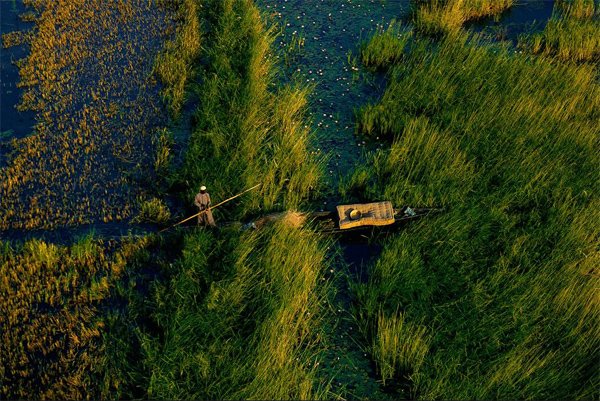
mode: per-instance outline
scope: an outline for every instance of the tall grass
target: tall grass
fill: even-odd
[[[133,317],[135,330],[130,330],[128,343],[140,343],[139,355],[124,346],[117,349],[113,377],[132,377],[120,394],[136,395],[135,387],[143,391],[136,396],[163,399],[304,399],[323,398],[327,390],[316,378],[317,355],[322,347],[321,331],[322,305],[327,291],[320,283],[327,262],[325,258],[326,242],[310,231],[294,228],[284,221],[255,232],[241,232],[234,226],[217,230],[197,229],[179,237],[181,251],[176,259],[156,259],[166,280],[154,282],[143,301],[136,292],[125,291],[124,295],[129,301],[128,315]],[[271,88],[275,71],[270,52],[273,31],[265,28],[260,15],[251,1],[207,1],[200,16],[210,30],[205,36],[202,57],[207,62],[199,71],[201,84],[193,89],[201,102],[195,114],[195,126],[182,170],[173,174],[174,179],[190,183],[190,196],[201,182],[209,186],[214,201],[259,182],[264,183],[259,191],[226,212],[239,217],[249,211],[296,206],[306,197],[308,186],[315,186],[319,175],[318,165],[307,153],[308,133],[302,111],[306,104],[307,88],[287,87],[275,91]],[[127,337],[123,316],[114,323],[120,338]],[[136,354],[145,369],[140,369],[126,361]],[[136,260],[136,269],[142,269],[145,262]]]
[[[324,244],[314,233],[293,228],[282,222],[259,232],[243,234],[233,228],[213,232],[198,230],[185,236],[181,257],[166,269],[171,279],[166,283],[157,283],[153,290],[150,307],[152,320],[159,330],[140,330],[139,339],[150,376],[144,380],[149,398],[282,399],[309,399],[323,397],[325,389],[316,384],[315,367],[320,327],[321,306],[325,295],[324,289],[317,285],[326,266]],[[308,89],[290,86],[276,90],[272,89],[276,67],[272,64],[271,49],[273,30],[265,28],[261,15],[251,1],[241,0],[205,2],[201,16],[210,30],[204,37],[205,46],[203,57],[208,61],[199,72],[202,84],[193,89],[201,102],[195,114],[195,125],[182,169],[175,173],[175,179],[190,183],[190,197],[202,182],[209,186],[214,199],[238,192],[257,183],[263,183],[259,191],[244,199],[241,206],[228,210],[234,217],[253,211],[297,206],[307,195],[309,187],[315,187],[320,173],[318,164],[307,155],[308,133],[303,115]]]
[[[312,399],[323,396],[323,390],[315,386],[314,368],[321,314],[320,310],[325,294],[318,283],[326,266],[324,245],[316,235],[280,223],[261,232],[241,234],[237,231],[225,230],[215,234],[202,230],[186,235],[182,256],[175,264],[170,282],[156,286],[151,300],[154,311],[152,318],[160,327],[164,337],[142,334],[145,363],[150,369],[148,397],[163,399]]]
[[[190,200],[200,184],[205,182],[213,195],[222,198],[262,182],[261,191],[250,194],[241,213],[251,210],[270,210],[284,207],[295,208],[316,186],[321,173],[319,165],[308,154],[309,129],[305,123],[304,116],[308,88],[288,86],[275,90],[274,85],[275,68],[272,62],[271,49],[274,30],[266,28],[257,8],[248,0],[227,0],[207,2],[207,22],[213,29],[206,41],[206,66],[201,73],[202,84],[195,89],[201,103],[195,114],[196,121],[183,167],[177,178],[186,181],[192,186],[186,194]]]
[[[63,247],[36,240],[28,241],[19,250],[4,245],[0,251],[0,324],[2,328],[0,346],[0,393],[4,399],[26,399],[61,398],[78,399],[99,397],[101,391],[94,381],[103,375],[99,365],[105,351],[105,345],[101,339],[105,326],[104,314],[100,311],[106,306],[111,289],[120,278],[125,267],[126,262],[137,250],[145,245],[144,241],[124,243],[119,251],[112,253],[105,244],[86,237],[70,247]],[[115,385],[108,376],[107,387]]]
[[[431,337],[427,354],[416,375],[394,370],[395,379],[411,381],[413,397],[424,399],[552,399],[556,398],[587,399],[597,396],[597,349],[600,343],[598,298],[593,295],[598,257],[599,184],[597,179],[600,91],[593,66],[560,65],[550,60],[519,55],[494,45],[479,46],[460,35],[436,43],[417,39],[402,62],[391,66],[389,87],[379,103],[366,109],[359,122],[365,131],[389,137],[391,148],[372,155],[372,162],[354,173],[345,189],[347,196],[362,198],[384,197],[399,205],[445,204],[447,211],[439,217],[427,219],[388,239],[381,257],[373,266],[367,283],[353,286],[358,301],[354,310],[374,359],[382,366],[390,366],[395,347],[383,346],[393,340],[391,324],[382,323],[380,313],[390,317],[399,310],[405,324],[426,325]],[[381,370],[387,381],[392,370]],[[417,346],[414,339],[403,347]],[[416,336],[417,328],[408,331]]]
[[[536,54],[543,54],[553,56],[563,61],[584,62],[596,62],[600,60],[600,4],[590,0],[556,1],[554,13],[543,31],[521,39],[520,45]]]
[[[416,29],[421,32],[426,34],[433,35],[452,34],[458,32],[463,25],[469,21],[499,14],[514,5],[514,0],[420,0],[414,1],[415,15],[414,21]]]
[[[386,381],[401,373],[411,375],[418,374],[418,371],[423,363],[428,350],[428,340],[426,334],[426,328],[422,326],[414,327],[409,323],[405,322],[403,314],[388,316],[381,312],[378,315],[376,334],[376,338],[374,341],[372,354],[377,365],[384,385]]]
[[[372,69],[379,69],[394,62],[399,61],[403,56],[406,45],[412,35],[412,31],[402,28],[400,24],[392,22],[386,30],[381,29],[370,41],[362,45],[360,52],[361,60],[364,65]]]
[[[155,70],[164,85],[163,95],[169,107],[172,117],[178,117],[185,100],[186,86],[193,74],[193,65],[197,60],[200,53],[201,40],[200,13],[200,2],[196,0],[181,0],[175,3],[165,3],[172,7],[176,7],[177,28],[174,39],[167,43],[162,53],[158,55],[155,64]]]
[[[592,18],[600,13],[600,5],[597,0],[556,0],[555,7],[558,12],[571,18],[586,19]]]

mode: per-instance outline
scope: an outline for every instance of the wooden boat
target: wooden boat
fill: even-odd
[[[295,226],[300,226],[308,222],[313,222],[319,231],[326,233],[343,233],[363,230],[375,227],[390,227],[399,226],[404,222],[419,219],[430,214],[442,211],[442,208],[412,208],[408,206],[404,206],[398,209],[393,208],[390,201],[361,204],[338,205],[335,211],[307,212],[284,212],[267,215],[244,225],[242,229],[258,229],[271,222],[284,220]]]
[[[375,227],[385,227],[389,228],[398,226],[405,222],[419,219],[433,213],[440,212],[444,209],[438,208],[412,208],[408,206],[404,206],[400,208],[393,208],[390,202],[376,202],[378,203],[343,205],[336,206],[336,211],[319,212],[311,214],[320,231],[327,233],[342,233],[360,231]]]

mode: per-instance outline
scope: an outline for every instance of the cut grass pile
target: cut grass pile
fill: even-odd
[[[414,23],[417,30],[422,33],[435,36],[457,33],[466,22],[490,16],[498,15],[514,5],[514,0],[416,0],[413,2],[414,8]]]
[[[521,38],[519,45],[536,54],[552,55],[562,61],[585,62],[600,62],[600,3],[593,0],[564,0],[555,2],[554,14],[542,32]]]
[[[156,83],[152,78],[153,63],[167,37],[167,27],[173,24],[171,13],[151,2],[71,0],[27,0],[26,4],[34,9],[38,16],[33,33],[27,35],[31,47],[29,57],[18,61],[21,79],[18,85],[25,90],[19,108],[37,111],[35,132],[29,137],[11,142],[13,150],[7,161],[7,166],[0,170],[0,230],[15,229],[48,229],[60,226],[119,220],[130,217],[137,187],[135,180],[141,176],[151,175],[154,128],[165,120]]]
[[[200,74],[202,84],[195,89],[200,104],[195,114],[195,124],[182,169],[176,173],[176,181],[187,182],[186,199],[192,200],[200,185],[206,185],[216,201],[215,194],[222,199],[260,183],[261,187],[247,195],[235,218],[250,211],[267,211],[286,208],[295,209],[309,194],[311,189],[316,189],[321,172],[320,166],[308,153],[309,129],[304,117],[308,88],[293,86],[275,87],[275,73],[271,53],[273,29],[266,29],[257,8],[248,0],[214,0],[205,3],[206,20],[211,29],[206,35],[205,55],[207,62]]]
[[[427,219],[386,241],[382,257],[373,265],[368,283],[354,285],[356,316],[383,379],[398,383],[410,382],[413,397],[424,399],[591,399],[598,395],[597,352],[600,345],[600,316],[597,291],[600,206],[598,172],[600,158],[598,149],[600,90],[593,66],[562,65],[547,59],[520,55],[493,45],[477,46],[462,35],[433,43],[422,38],[415,41],[403,61],[389,67],[390,83],[379,104],[365,107],[359,115],[359,129],[368,134],[389,137],[391,148],[372,155],[371,163],[355,172],[344,190],[347,196],[369,199],[388,199],[397,205],[442,205],[448,209],[442,216]]]

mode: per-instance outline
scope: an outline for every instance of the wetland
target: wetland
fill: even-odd
[[[600,345],[600,306],[596,295],[600,261],[599,113],[600,5],[596,0],[517,1],[509,0],[109,0],[0,0],[2,44],[0,81],[0,397],[6,399],[538,399],[599,399],[598,352]],[[327,235],[301,213],[335,210],[335,205],[388,200],[396,207],[438,207],[444,211],[391,229],[372,227],[354,234]],[[207,186],[214,204],[241,194],[213,211],[218,228],[174,224],[197,212],[192,201],[201,184]],[[245,223],[281,211],[287,217],[249,228]]]

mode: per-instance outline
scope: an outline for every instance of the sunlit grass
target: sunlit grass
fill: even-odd
[[[600,60],[600,5],[588,0],[574,0],[556,2],[554,13],[542,32],[522,37],[520,41],[520,46],[534,53],[553,56],[562,61],[585,62],[596,62]]]
[[[600,4],[595,0],[557,0],[555,3],[555,7],[557,11],[569,18],[586,19],[590,19],[594,17],[599,15],[600,11]]]
[[[140,203],[139,208],[139,214],[131,221],[140,223],[141,222],[149,222],[159,224],[166,224],[169,220],[171,216],[170,210],[167,206],[162,200],[155,198],[144,200],[140,197],[137,201]]]
[[[156,72],[165,86],[163,90],[163,95],[169,107],[172,116],[177,117],[185,100],[186,85],[193,74],[193,66],[200,52],[201,36],[199,9],[200,2],[196,0],[182,0],[177,5],[177,18],[182,21],[177,24],[177,31],[173,40],[167,43],[164,50],[157,58],[155,68]]]
[[[359,115],[359,131],[389,138],[392,147],[372,154],[370,163],[356,171],[344,186],[345,195],[368,199],[378,195],[398,204],[447,206],[444,215],[422,222],[387,240],[381,258],[372,265],[368,283],[353,285],[357,300],[354,311],[383,378],[411,382],[411,396],[426,399],[590,398],[596,389],[594,351],[600,344],[598,301],[591,295],[598,256],[598,179],[597,127],[600,93],[593,65],[564,65],[549,59],[526,56],[492,45],[476,45],[461,34],[436,43],[417,38],[402,61],[388,66],[390,81],[380,103],[365,107]],[[380,321],[382,316],[391,316],[400,310],[404,324],[424,325],[431,334],[429,349],[417,375],[392,370],[392,324]]]
[[[105,244],[86,236],[70,248],[34,240],[25,243],[22,248],[14,249],[5,243],[0,247],[0,324],[2,328],[0,346],[1,361],[0,378],[0,394],[7,399],[67,398],[71,399],[94,398],[99,396],[99,387],[93,381],[104,373],[97,366],[103,355],[102,332],[105,324],[100,310],[110,293],[111,288],[120,277],[127,261],[144,244],[143,240],[136,243],[123,243],[121,249],[114,254],[110,254]]]
[[[458,32],[465,22],[499,14],[504,11],[513,6],[515,0],[418,0],[414,1],[415,13],[415,26],[418,31],[431,35],[452,34]]]
[[[208,62],[201,74],[202,85],[198,85],[196,92],[201,105],[195,113],[196,123],[182,169],[177,179],[187,181],[191,187],[186,194],[191,200],[199,184],[204,183],[222,198],[261,183],[262,187],[246,196],[243,212],[297,207],[316,186],[321,172],[319,166],[308,154],[309,129],[305,123],[305,111],[308,89],[304,87],[288,86],[277,89],[273,87],[276,68],[270,53],[275,31],[271,28],[266,28],[257,8],[251,2],[227,0],[206,4],[210,12],[208,22],[214,29],[211,37],[206,39],[206,54]]]
[[[374,69],[378,69],[388,65],[394,62],[400,61],[404,54],[405,48],[412,35],[412,31],[407,29],[403,29],[399,23],[391,23],[388,28],[379,32],[369,41],[363,45],[360,52],[361,60],[365,66]]]
[[[161,43],[167,39],[166,27],[174,25],[171,13],[151,2],[134,3],[125,1],[111,3],[83,0],[78,2],[40,0],[24,2],[40,17],[35,19],[35,28],[21,35],[28,41],[29,55],[18,62],[20,78],[18,85],[24,90],[18,109],[36,111],[36,125],[32,135],[13,142],[13,151],[0,171],[0,229],[32,229],[123,220],[131,216],[137,186],[134,177],[151,172],[153,150],[150,133],[157,123],[164,120],[160,112],[160,98],[151,76],[152,62],[159,52]]]
[[[377,321],[376,337],[373,342],[373,357],[377,364],[383,383],[392,378],[401,374],[412,375],[416,375],[422,364],[428,351],[428,340],[425,327],[421,326],[416,326],[405,321],[402,314],[394,315],[389,317],[380,311]]]
[[[325,292],[322,287],[317,287],[326,264],[323,244],[315,234],[279,223],[260,232],[241,234],[235,231],[224,230],[217,234],[201,230],[186,235],[181,259],[176,262],[170,282],[158,285],[151,299],[154,311],[153,318],[165,333],[164,341],[147,333],[142,334],[145,363],[153,367],[149,381],[148,394],[149,398],[244,399],[312,399],[325,395],[315,384],[314,359]]]

